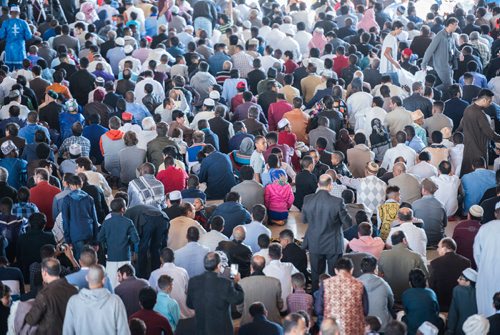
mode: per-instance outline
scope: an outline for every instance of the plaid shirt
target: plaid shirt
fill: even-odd
[[[489,48],[483,43],[478,40],[474,40],[476,41],[470,41],[470,44],[476,48],[477,48],[480,54],[482,60],[484,64],[483,67],[487,65],[490,61],[491,57],[491,53]]]
[[[33,213],[37,213],[40,211],[39,210],[36,205],[30,202],[21,202],[13,205],[12,211],[12,215],[14,215],[18,218],[22,218],[29,219],[29,218]]]
[[[59,150],[61,157],[64,153],[69,152],[69,151],[70,146],[75,143],[80,145],[82,150],[82,152],[81,156],[84,157],[89,157],[91,144],[90,145],[90,141],[86,138],[82,136],[72,136],[70,137],[65,139],[62,144]]]
[[[313,299],[312,295],[308,294],[302,289],[295,289],[294,292],[287,297],[287,313],[294,313],[303,310],[308,313],[310,317],[312,317],[313,311]]]

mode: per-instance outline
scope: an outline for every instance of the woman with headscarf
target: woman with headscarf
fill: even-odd
[[[340,129],[337,142],[335,144],[335,148],[339,151],[341,151],[344,155],[344,157],[347,157],[347,150],[354,147],[354,142],[349,135],[349,133],[347,129],[343,128],[344,129]]]
[[[285,225],[288,217],[288,212],[292,205],[294,200],[293,190],[288,182],[288,178],[284,170],[280,169],[275,169],[270,171],[271,183],[266,186],[264,192],[264,203],[268,211],[268,215],[270,222],[280,225]]]
[[[314,29],[312,38],[308,44],[309,49],[315,48],[319,49],[321,55],[322,53],[323,55],[324,48],[328,41],[324,35],[324,30],[318,27]]]
[[[250,159],[252,154],[254,150],[254,143],[252,139],[246,136],[241,142],[239,150],[234,150],[229,154],[231,162],[233,163],[233,168],[237,173],[243,165],[250,165]]]
[[[371,145],[371,149],[375,154],[375,162],[382,162],[385,152],[390,148],[391,144],[390,137],[386,129],[383,127],[382,123],[379,118],[374,118],[371,122],[372,132],[370,136],[369,135]]]
[[[365,11],[363,16],[357,25],[357,29],[362,29],[366,32],[369,32],[371,28],[375,27],[378,31],[380,31],[380,27],[376,21],[375,18],[374,8],[370,8]]]
[[[86,22],[90,24],[94,23],[95,21],[99,19],[99,17],[96,11],[93,3],[89,2],[83,2],[80,7],[80,12],[81,12],[86,15],[85,16],[85,22]]]

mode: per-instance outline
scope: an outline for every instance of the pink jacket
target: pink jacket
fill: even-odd
[[[277,183],[272,183],[265,186],[264,197],[265,205],[267,209],[272,211],[279,212],[287,212],[293,204],[294,200],[294,195],[291,186],[288,184],[282,186]]]

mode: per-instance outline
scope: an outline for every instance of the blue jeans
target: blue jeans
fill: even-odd
[[[80,255],[84,247],[84,246],[88,244],[86,241],[77,241],[72,243],[73,249],[73,253],[76,260],[78,261],[80,257]]]

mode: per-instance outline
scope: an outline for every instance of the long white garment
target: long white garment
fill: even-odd
[[[476,295],[477,299],[478,313],[486,317],[493,315],[495,311],[492,305],[492,299],[494,294],[500,291],[500,244],[497,242],[500,235],[500,220],[494,220],[487,223],[481,227],[475,238],[473,249],[474,251],[474,258],[478,268],[478,276],[476,286]]]

